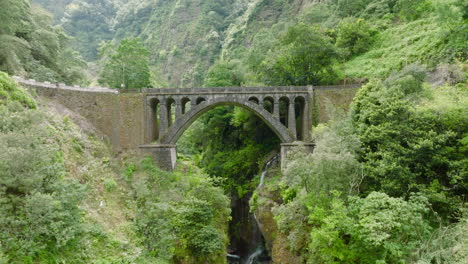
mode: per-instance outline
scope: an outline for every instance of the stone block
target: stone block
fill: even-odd
[[[146,152],[151,154],[151,155],[157,166],[161,169],[168,171],[172,171],[175,169],[176,163],[177,158],[176,145],[143,145],[139,148]]]
[[[294,142],[292,143],[282,143],[281,146],[281,171],[284,172],[286,165],[288,161],[288,156],[291,152],[292,151],[297,150],[304,151],[307,153],[312,153],[315,147],[315,143],[298,142]]]

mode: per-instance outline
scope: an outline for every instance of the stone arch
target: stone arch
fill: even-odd
[[[173,123],[174,122],[173,117],[175,113],[176,99],[172,97],[168,97],[166,100],[167,114],[168,126],[171,126]]]
[[[256,96],[253,96],[249,97],[248,101],[253,102],[257,104],[259,104],[259,100]]]
[[[285,96],[280,96],[278,100],[279,106],[279,113],[280,121],[283,125],[288,126],[289,112],[289,107],[290,101],[289,97]]]
[[[268,112],[273,113],[274,113],[275,101],[273,97],[271,96],[265,96],[263,99],[263,106]]]
[[[205,97],[197,97],[196,101],[195,102],[196,105],[198,105],[203,102],[207,100]]]
[[[296,96],[294,100],[295,108],[296,127],[297,133],[297,139],[300,140],[304,140],[305,134],[306,133],[307,133],[305,126],[306,125],[305,118],[304,114],[305,116],[306,99],[302,96]]]
[[[159,139],[159,113],[160,101],[157,97],[153,97],[148,100],[148,108],[147,106],[148,112],[147,111],[148,117],[148,122],[149,122],[148,126],[147,137],[146,141],[149,143],[153,142]]]
[[[279,120],[261,106],[255,103],[231,97],[222,97],[206,101],[206,103],[193,106],[191,110],[174,122],[174,124],[170,127],[165,135],[161,139],[161,144],[175,144],[179,138],[188,127],[199,117],[203,114],[216,107],[223,105],[233,105],[241,107],[252,112],[265,122],[280,139],[284,143],[288,143],[293,142],[294,138],[286,127],[281,124]]]
[[[184,97],[181,99],[181,103],[182,111],[181,109],[182,114],[185,114],[188,109],[189,111],[192,105],[192,101],[188,97]],[[187,106],[188,104],[188,108]]]

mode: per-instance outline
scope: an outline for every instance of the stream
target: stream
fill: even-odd
[[[250,230],[251,236],[251,246],[248,250],[248,254],[242,255],[231,254],[227,253],[228,264],[267,264],[271,263],[271,258],[265,246],[265,241],[261,231],[260,232],[259,223],[254,212],[248,215],[249,221],[253,221],[253,224],[250,228],[254,230]],[[279,154],[277,154],[266,163],[265,167],[260,176],[260,180],[258,185],[256,189],[260,188],[264,183],[264,179],[269,169],[279,161]]]

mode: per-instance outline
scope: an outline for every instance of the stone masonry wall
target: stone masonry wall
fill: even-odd
[[[144,134],[144,95],[139,93],[127,93],[121,94],[117,93],[113,90],[101,88],[95,89],[81,89],[77,87],[57,88],[55,84],[45,85],[30,81],[25,81],[15,78],[25,87],[33,90],[39,95],[60,102],[61,104],[85,118],[110,140],[115,150],[119,151],[125,149],[138,149],[144,142],[143,138]]]
[[[312,105],[313,121],[314,124],[326,122],[333,118],[337,110],[338,111],[343,112],[348,111],[354,97],[361,86],[362,85],[351,85],[344,89],[342,86],[318,87],[314,87],[314,96]]]

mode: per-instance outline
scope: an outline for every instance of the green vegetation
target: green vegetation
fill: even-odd
[[[43,9],[38,6],[32,6],[29,0],[7,0],[0,3],[0,19],[2,22],[0,26],[0,70],[12,74],[20,75],[31,78],[43,81],[72,83],[77,84],[86,84],[86,79],[83,73],[83,69],[86,64],[80,57],[78,53],[71,50],[68,46],[70,39],[61,28],[51,26],[51,18]]]
[[[463,197],[468,192],[467,177],[467,158],[466,137],[468,133],[467,84],[465,80],[452,86],[447,85],[434,89],[424,82],[426,75],[424,68],[412,65],[382,81],[376,79],[363,86],[354,100],[351,111],[342,118],[316,128],[314,136],[318,145],[312,154],[305,154],[301,151],[293,154],[281,179],[280,195],[283,201],[274,205],[272,211],[280,232],[285,234],[289,249],[300,256],[303,262],[310,263],[463,263],[466,259],[466,243],[466,236],[441,239],[441,232],[459,232],[466,227],[466,205]],[[256,205],[265,200],[256,194]]]
[[[161,261],[169,262],[201,263],[207,261],[211,263],[224,263],[227,243],[227,220],[230,214],[229,201],[220,188],[214,187],[211,179],[199,172],[191,173],[171,173],[163,172],[156,168],[151,159],[147,158],[142,161],[135,172],[134,186],[137,203],[136,225],[139,231],[143,236],[144,243],[151,254]],[[146,172],[146,177],[141,177],[140,171]]]
[[[109,44],[104,44],[101,48],[101,54],[103,66],[100,76],[99,83],[112,88],[127,88],[131,89],[140,88],[146,88],[150,86],[149,52],[143,45],[139,39],[125,39],[120,42],[120,44],[115,48]]]
[[[181,263],[224,263],[227,240],[227,223],[230,212],[228,199],[221,188],[215,186],[212,180],[189,163],[179,164],[180,171],[173,173],[163,172],[156,168],[151,159],[129,154],[119,160],[114,157],[108,146],[96,139],[96,135],[85,133],[73,123],[68,116],[63,117],[56,113],[53,104],[41,99],[40,106],[31,96],[4,73],[0,72],[0,85],[2,93],[0,111],[0,263]]]
[[[72,47],[88,60],[90,79],[114,88],[269,85],[321,85],[368,81],[356,95],[351,110],[325,124],[315,124],[312,135],[317,144],[313,154],[298,151],[290,156],[285,172],[265,181],[265,185],[252,195],[252,210],[267,210],[275,233],[268,238],[296,257],[297,263],[466,263],[468,135],[467,78],[468,7],[465,0],[170,0],[59,0],[36,0],[54,15],[54,19],[43,9],[27,0],[3,0],[0,4],[0,72],[0,97],[0,263],[224,263],[228,239],[229,201],[226,194],[236,199],[248,197],[257,185],[255,176],[264,165],[264,159],[278,148],[279,140],[266,124],[247,110],[230,106],[215,108],[195,121],[178,143],[179,153],[185,155],[174,174],[161,171],[148,159],[125,152],[117,157],[94,135],[79,131],[69,117],[62,118],[54,112],[53,104],[42,99],[35,100],[7,76],[14,74],[43,81],[89,84],[82,70],[87,65]],[[231,232],[239,232],[240,227],[231,221]]]
[[[273,48],[261,65],[262,70],[260,74],[261,78],[266,84],[275,85],[310,85],[329,84],[334,82],[337,77],[332,66],[338,57],[337,51],[330,39],[318,30],[311,27],[305,24],[301,23],[300,24],[289,27],[287,31],[278,41],[278,45]]]

